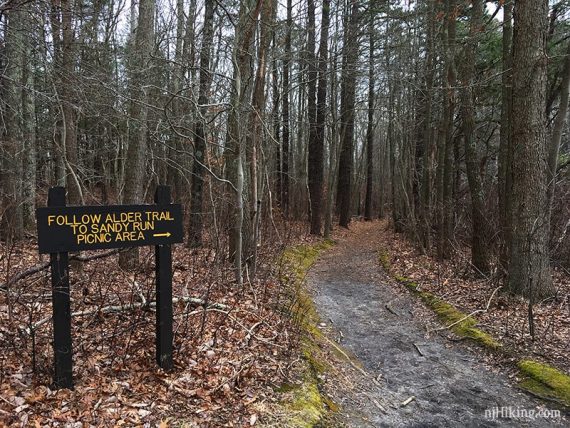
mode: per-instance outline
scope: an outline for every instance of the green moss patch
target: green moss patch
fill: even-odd
[[[315,426],[322,418],[325,412],[325,408],[317,382],[313,376],[307,376],[300,385],[290,393],[291,399],[287,405],[291,411],[291,417],[288,422],[288,426],[297,428],[309,428]]]
[[[430,292],[422,291],[417,283],[406,277],[394,274],[394,279],[407,288],[415,295],[421,298],[424,303],[437,314],[440,321],[451,328],[449,329],[459,336],[467,338],[472,340],[487,348],[496,349],[501,347],[500,343],[495,340],[492,336],[480,329],[476,328],[477,322],[475,318],[468,316],[450,304],[442,300]],[[379,262],[386,271],[390,273],[390,256],[386,250],[380,249],[378,253]]]
[[[284,265],[295,274],[295,278],[286,278],[290,280],[293,279],[294,283],[303,282],[306,275],[311,266],[315,263],[318,257],[321,252],[330,248],[334,245],[334,241],[330,240],[324,240],[324,241],[311,245],[301,245],[289,248],[284,251],[282,258]]]
[[[488,349],[505,351],[499,342],[489,334],[475,327],[478,322],[473,316],[468,316],[453,306],[429,292],[421,290],[418,284],[409,278],[392,273],[393,278],[417,296],[431,309],[436,313],[440,321],[449,327],[458,336],[470,339]],[[549,365],[530,360],[521,360],[517,364],[523,378],[518,386],[529,391],[534,394],[548,399],[552,399],[570,408],[570,376]],[[386,271],[390,273],[390,256],[386,250],[382,249],[378,252],[379,263]]]
[[[570,406],[570,377],[562,372],[551,366],[531,360],[522,360],[517,364],[524,378],[520,384],[521,387],[541,396],[548,398],[552,398],[562,403],[566,406]]]
[[[381,248],[378,252],[378,260],[380,264],[387,273],[389,273],[391,269],[391,261],[389,253],[385,250]]]
[[[287,285],[290,293],[291,303],[288,309],[290,315],[295,322],[302,330],[301,350],[306,366],[301,376],[300,384],[285,384],[280,389],[287,394],[282,404],[289,412],[287,427],[304,428],[319,426],[328,411],[337,411],[339,407],[319,391],[319,376],[330,369],[317,342],[324,335],[318,327],[320,319],[310,295],[305,288],[305,279],[308,271],[315,262],[321,252],[332,247],[335,243],[329,239],[313,245],[301,245],[285,250],[282,257],[282,264],[283,268],[281,278]]]
[[[430,292],[421,291],[416,283],[407,278],[395,276],[395,279],[406,287],[416,295],[420,297],[425,304],[436,313],[440,321],[445,325],[450,326],[450,330],[459,336],[470,339],[488,348],[497,349],[501,347],[500,343],[495,340],[492,336],[480,329],[476,328],[477,323],[476,319],[460,311],[450,304],[442,300]]]

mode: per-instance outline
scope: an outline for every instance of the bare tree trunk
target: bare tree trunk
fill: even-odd
[[[498,166],[498,196],[499,210],[500,232],[501,241],[500,258],[501,263],[505,268],[508,261],[511,223],[509,214],[510,208],[512,177],[511,162],[512,164],[512,140],[511,125],[512,93],[512,39],[513,35],[512,22],[513,6],[514,0],[507,0],[504,6],[502,48],[502,86],[500,140]]]
[[[23,202],[23,221],[24,227],[28,230],[33,230],[36,224],[35,215],[36,181],[36,175],[37,165],[36,160],[37,152],[36,129],[35,96],[33,92],[35,81],[33,67],[35,62],[33,38],[29,37],[24,37],[22,49],[23,49],[22,100],[22,126],[24,146],[23,161],[23,184],[22,188]],[[30,28],[32,24],[31,13],[33,9],[33,4],[24,5],[23,28]]]
[[[355,102],[356,78],[355,67],[358,54],[357,41],[358,35],[359,13],[359,0],[352,0],[350,10],[350,15],[346,20],[348,27],[345,33],[345,37],[343,49],[343,65],[341,87],[341,128],[342,148],[340,152],[337,196],[337,200],[340,216],[339,221],[339,225],[343,227],[348,227],[351,219],[353,156],[354,118],[355,114],[354,110]]]
[[[126,173],[123,202],[128,205],[142,202],[145,179],[145,168],[147,149],[147,125],[148,109],[147,105],[148,95],[147,83],[151,78],[149,69],[154,39],[154,24],[155,0],[139,0],[138,16],[134,47],[132,54],[131,84],[130,90],[131,100],[129,110],[130,121],[129,136],[125,169]],[[119,264],[124,269],[134,269],[138,264],[138,248],[120,253]]]
[[[247,95],[251,92],[248,88],[252,73],[251,55],[250,51],[256,25],[257,18],[260,12],[262,0],[242,0],[240,4],[239,19],[235,32],[235,43],[232,56],[234,67],[234,85],[231,96],[231,108],[228,119],[228,137],[227,146],[224,152],[227,168],[227,177],[230,183],[230,193],[235,194],[235,204],[233,208],[233,214],[234,222],[230,230],[229,254],[234,263],[236,282],[241,285],[243,281],[242,270],[243,230],[244,214],[244,170],[245,144],[246,138],[245,131],[249,127],[241,121],[247,119],[246,106]]]
[[[508,284],[511,291],[533,299],[551,295],[553,290],[550,272],[548,243],[550,229],[547,202],[547,189],[548,153],[545,123],[547,68],[546,36],[548,25],[548,0],[518,0],[514,6],[512,123],[513,137],[511,225],[513,225],[511,237]]]
[[[445,10],[446,14],[445,59],[445,73],[446,83],[442,121],[443,123],[441,141],[439,152],[438,181],[438,227],[439,231],[438,242],[438,256],[440,260],[449,257],[449,247],[453,226],[453,206],[452,202],[453,192],[453,148],[454,144],[453,133],[453,124],[455,112],[456,100],[455,88],[456,84],[455,45],[457,20],[456,15],[456,0],[446,0]]]
[[[489,272],[488,227],[484,205],[484,192],[479,173],[479,161],[477,152],[477,137],[475,133],[475,88],[477,40],[481,31],[484,4],[482,0],[473,0],[470,17],[469,39],[466,44],[465,55],[460,75],[461,85],[460,95],[461,99],[461,106],[462,124],[465,146],[465,158],[467,174],[471,197],[472,215],[472,234],[471,257],[473,266],[480,272],[485,274]]]
[[[372,205],[374,170],[374,166],[373,162],[374,158],[374,93],[375,89],[374,68],[374,61],[375,47],[374,42],[375,38],[374,27],[375,17],[373,11],[370,17],[369,34],[369,61],[368,92],[368,118],[367,127],[366,150],[367,167],[366,176],[366,190],[364,216],[365,220],[372,220]]]
[[[21,105],[22,101],[23,51],[25,32],[23,25],[25,21],[24,17],[25,11],[21,8],[15,8],[6,12],[8,22],[5,31],[5,42],[6,48],[5,55],[7,68],[3,76],[0,88],[2,92],[2,110],[5,116],[3,125],[4,131],[0,148],[0,184],[1,199],[0,214],[0,237],[6,240],[17,239],[21,238],[23,234],[23,217],[21,193],[22,182],[21,178],[22,162],[22,132],[21,128],[22,114]]]
[[[333,211],[335,203],[336,187],[337,181],[336,181],[338,161],[338,151],[339,147],[338,140],[338,120],[337,107],[338,103],[337,78],[337,73],[331,73],[330,84],[330,110],[332,126],[329,127],[330,136],[329,143],[328,171],[327,176],[327,191],[325,208],[324,237],[329,238],[333,228]],[[338,46],[337,36],[333,43],[334,49],[331,56],[329,68],[332,70],[337,70]],[[335,34],[338,34],[339,22],[338,15],[335,19]]]
[[[281,173],[282,169],[282,160],[280,138],[280,109],[279,109],[281,97],[279,89],[278,60],[277,61],[278,51],[276,32],[274,32],[272,37],[273,39],[272,45],[273,55],[272,78],[272,100],[273,106],[272,110],[273,124],[273,136],[275,148],[275,181],[275,190],[276,202],[281,207],[282,185],[281,181],[282,177]]]
[[[281,193],[280,197],[281,207],[285,216],[288,217],[289,207],[289,184],[290,180],[289,173],[289,155],[290,133],[289,114],[290,86],[289,82],[290,78],[291,46],[292,16],[292,0],[287,0],[287,17],[286,24],[285,49],[283,65],[282,117],[283,127],[282,134],[281,157],[281,168],[280,175]]]
[[[66,183],[68,203],[72,205],[78,204],[83,202],[83,198],[80,178],[78,174],[79,170],[78,157],[77,134],[77,120],[74,90],[76,83],[74,66],[75,62],[74,41],[74,37],[72,23],[73,2],[69,0],[61,0],[62,47],[62,66],[59,90],[62,105],[63,127],[63,141],[65,157],[66,171]]]
[[[559,152],[562,136],[562,132],[566,121],[568,110],[570,86],[570,42],[566,51],[566,56],[562,73],[562,80],[560,88],[560,100],[558,112],[554,122],[548,156],[548,206],[550,211],[552,207],[552,200],[554,195],[556,184],[556,172]]]
[[[207,105],[209,101],[209,94],[211,82],[210,56],[213,40],[213,20],[215,5],[213,0],[206,0],[205,4],[203,34],[202,43],[200,51],[200,76],[198,101],[199,109],[199,116],[195,126],[194,153],[194,159],[192,171],[191,192],[191,197],[188,245],[191,248],[202,247],[203,215],[203,198],[204,164],[206,160],[206,125]]]
[[[423,249],[428,250],[431,246],[431,194],[432,190],[431,181],[431,167],[430,163],[432,146],[432,105],[435,68],[434,64],[435,48],[435,3],[433,0],[428,3],[426,46],[425,94],[423,98],[425,105],[424,110],[425,112],[424,123],[421,129],[421,157],[417,157],[417,161],[421,163],[421,170],[419,204],[419,211],[418,215],[420,223],[419,232],[421,239],[420,243]]]
[[[173,94],[174,98],[171,104],[172,108],[172,113],[177,119],[177,125],[182,126],[186,125],[184,118],[185,114],[188,110],[188,103],[180,97],[184,92],[184,79],[186,70],[184,66],[184,46],[186,19],[186,14],[184,8],[184,0],[176,0],[176,37],[174,58],[175,62],[173,67],[169,90]],[[169,147],[165,147],[166,154],[172,165],[165,164],[167,178],[166,179],[167,184],[173,188],[173,200],[179,200],[187,191],[187,187],[185,181],[184,148],[183,137],[174,133],[172,134],[172,142]]]
[[[321,231],[321,218],[323,159],[323,152],[322,148],[316,140],[316,128],[317,124],[316,113],[316,93],[317,69],[315,51],[316,39],[315,16],[315,7],[314,0],[307,0],[307,14],[308,18],[307,29],[307,53],[306,57],[308,71],[307,75],[308,83],[308,122],[309,127],[308,148],[308,182],[310,206],[310,233],[316,235],[320,235]]]
[[[257,269],[257,248],[259,236],[259,227],[261,216],[261,202],[262,195],[259,188],[258,169],[258,149],[261,148],[264,133],[263,126],[265,118],[265,98],[267,63],[267,53],[271,39],[271,34],[272,22],[274,14],[275,0],[265,0],[262,7],[259,34],[258,63],[255,78],[252,99],[252,109],[250,119],[252,130],[251,148],[249,147],[250,184],[251,234],[251,272],[250,277],[254,279]]]

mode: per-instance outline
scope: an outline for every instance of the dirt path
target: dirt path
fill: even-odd
[[[568,422],[560,419],[518,419],[498,418],[494,420],[485,417],[485,410],[509,406],[513,409],[537,409],[551,407],[521,392],[502,375],[494,372],[484,365],[482,358],[462,344],[456,343],[436,334],[426,335],[426,322],[431,316],[418,300],[388,280],[378,264],[379,222],[367,223],[355,223],[348,234],[314,266],[309,276],[309,283],[314,291],[315,303],[330,336],[338,341],[360,361],[367,375],[353,376],[359,372],[348,366],[337,373],[344,381],[329,379],[327,390],[342,407],[342,419],[349,427],[518,427],[523,426],[542,427],[563,425]],[[406,405],[401,405],[412,396],[416,397]]]

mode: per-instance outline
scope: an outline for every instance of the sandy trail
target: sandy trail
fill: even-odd
[[[378,250],[380,246],[379,222],[352,224],[350,232],[340,239],[337,245],[320,259],[309,274],[309,283],[314,292],[315,304],[332,337],[357,357],[368,375],[355,380],[348,364],[342,377],[352,377],[350,390],[334,386],[334,379],[327,382],[329,391],[342,408],[341,418],[348,427],[543,427],[566,425],[562,419],[499,418],[493,419],[485,416],[485,410],[504,407],[514,409],[542,409],[552,407],[518,390],[504,375],[490,370],[479,355],[462,344],[453,342],[436,334],[426,335],[426,319],[431,317],[426,309],[418,308],[420,301],[386,278],[378,263]],[[408,405],[401,405],[411,397],[415,397]]]

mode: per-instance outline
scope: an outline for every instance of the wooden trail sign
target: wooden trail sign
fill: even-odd
[[[159,366],[167,370],[173,368],[172,289],[172,259],[171,244],[183,242],[182,209],[180,205],[170,203],[170,188],[166,186],[158,186],[155,195],[155,205],[80,206],[67,208],[65,198],[65,190],[62,186],[49,189],[48,207],[36,209],[39,253],[50,253],[52,284],[54,347],[54,383],[57,388],[73,388],[72,362],[71,313],[68,252],[73,251],[155,245],[156,285],[156,360]]]
[[[151,245],[161,245],[182,242],[183,233],[181,205],[163,205],[81,206],[76,207],[52,206],[36,209],[39,253],[51,253]]]

